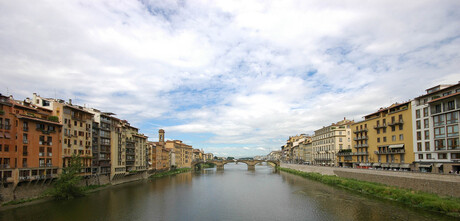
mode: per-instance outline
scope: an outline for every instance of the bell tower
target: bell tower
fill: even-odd
[[[159,142],[164,142],[164,137],[165,131],[162,129],[160,129],[159,132]]]

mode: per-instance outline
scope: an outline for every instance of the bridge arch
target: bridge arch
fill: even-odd
[[[255,166],[260,163],[266,162],[275,164],[275,166],[280,166],[280,161],[270,160],[211,160],[209,161],[196,161],[192,162],[191,166],[192,168],[196,168],[197,165],[205,163],[210,163],[215,164],[218,170],[222,170],[224,169],[224,165],[230,163],[239,163],[237,162],[245,163],[248,167],[248,169],[255,169]]]

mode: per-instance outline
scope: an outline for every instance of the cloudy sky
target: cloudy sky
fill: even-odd
[[[278,150],[289,136],[304,133],[311,134],[314,130],[345,118],[357,120],[381,107],[408,100],[424,93],[425,88],[444,83],[457,83],[460,79],[460,1],[324,1],[289,1],[246,0],[220,1],[170,1],[166,0],[124,1],[37,1],[0,1],[0,94],[13,94],[16,99],[31,97],[34,91],[42,96],[70,99],[75,103],[117,113],[118,117],[128,120],[155,141],[158,129],[166,129],[166,138],[179,139],[198,148],[223,156],[249,156],[266,154],[271,150]]]

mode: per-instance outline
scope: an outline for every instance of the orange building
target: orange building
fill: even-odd
[[[1,175],[3,183],[11,183],[16,184],[23,181],[27,181],[39,179],[47,179],[56,177],[59,171],[59,167],[61,160],[60,138],[62,125],[58,123],[57,117],[53,116],[51,111],[33,105],[28,101],[21,102],[12,100],[12,97],[0,96],[0,155]]]
[[[150,169],[157,170],[169,170],[170,168],[170,150],[165,148],[164,135],[164,130],[160,128],[159,133],[159,142],[149,142],[150,150],[150,160],[149,165]]]

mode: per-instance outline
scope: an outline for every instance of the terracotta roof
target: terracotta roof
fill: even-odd
[[[428,102],[429,103],[435,102],[441,100],[445,99],[458,95],[460,95],[460,92],[456,92],[458,93],[454,93],[449,95],[434,99]]]
[[[37,118],[32,117],[23,115],[18,115],[16,116],[20,119],[25,119],[37,121],[47,123],[56,125],[61,126],[63,125],[57,122],[47,120],[43,119]]]

